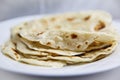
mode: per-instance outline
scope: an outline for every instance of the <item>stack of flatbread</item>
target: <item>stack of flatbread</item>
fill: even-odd
[[[29,64],[41,66],[52,67],[62,67],[68,65],[87,63],[93,62],[101,59],[107,56],[112,53],[115,49],[118,43],[117,38],[117,34],[114,29],[112,25],[112,20],[111,15],[103,11],[82,11],[84,12],[73,13],[69,13],[54,15],[44,17],[37,20],[33,20],[28,22],[25,22],[16,26],[11,29],[11,37],[2,47],[2,53],[6,55],[17,61]]]

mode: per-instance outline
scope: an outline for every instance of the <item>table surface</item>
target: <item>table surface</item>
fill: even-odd
[[[11,72],[3,71],[5,70],[0,70],[0,79],[3,80],[64,80],[62,79],[71,80],[120,80],[120,67],[117,68],[106,72],[104,72],[95,74],[83,76],[71,77],[57,78],[43,77],[33,76],[20,74]]]

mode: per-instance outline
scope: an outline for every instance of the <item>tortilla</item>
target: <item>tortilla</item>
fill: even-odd
[[[65,31],[61,30],[57,31],[51,30],[47,30],[49,31],[46,31],[39,35],[35,35],[37,36],[35,38],[33,37],[32,36],[30,37],[35,39],[36,38],[38,38],[34,41],[39,42],[38,45],[41,44],[45,46],[47,46],[55,49],[62,50],[76,51],[79,52],[77,51],[81,52],[90,51],[90,50],[99,49],[106,46],[107,45],[111,44],[112,42],[116,40],[117,39],[113,36],[108,34],[95,32],[85,32],[69,31]]]
[[[2,49],[3,53],[4,53],[9,56],[16,60],[28,63],[29,64],[39,65],[44,66],[50,66],[52,65],[52,61],[54,65],[54,61],[55,61],[55,64],[57,64],[57,60],[58,61],[58,65],[55,65],[51,66],[54,67],[61,67],[62,64],[61,63],[65,63],[63,64],[64,66],[66,61],[67,64],[69,64],[83,63],[92,62],[98,60],[105,57],[113,52],[116,47],[118,44],[115,42],[109,46],[103,49],[99,50],[97,50],[85,53],[85,54],[74,56],[69,57],[71,56],[49,56],[49,55],[45,58],[46,57],[42,57],[35,55],[37,56],[31,57],[30,55],[26,57],[22,55],[15,50],[15,45],[10,41],[6,43]],[[11,53],[11,54],[9,53],[10,51]],[[58,66],[59,64],[61,65],[59,66]],[[48,61],[45,61],[46,60]]]
[[[49,16],[42,18],[38,20],[34,20],[29,22],[24,23],[23,27],[21,29],[18,34],[19,34],[19,36],[27,40],[27,42],[25,41],[23,41],[24,43],[28,45],[29,48],[38,49],[29,45],[28,42],[28,41],[37,43],[37,45],[43,47],[56,49],[60,50],[77,51],[89,51],[94,49],[98,49],[103,47],[107,45],[108,45],[103,42],[99,42],[104,44],[103,45],[97,46],[87,49],[86,48],[92,43],[97,43],[92,41],[97,37],[99,33],[95,33],[97,32],[101,32],[109,34],[114,34],[114,33],[111,29],[112,18],[111,18],[110,14],[107,13],[102,11],[87,11],[89,12],[84,11],[86,12],[74,13],[61,14],[59,15]],[[87,36],[89,33],[89,37],[87,37],[83,38],[79,43],[78,39],[82,38],[80,37],[76,39],[74,38],[78,37],[76,35],[77,34],[80,36]],[[74,39],[70,39],[68,38],[72,36]],[[83,42],[84,39],[85,39],[86,42]],[[101,38],[103,39],[102,36]],[[74,34],[75,33],[75,36]],[[63,40],[65,41],[62,41]],[[86,41],[87,40],[89,41]],[[98,41],[97,42],[98,44]],[[86,43],[88,44],[85,44]],[[82,46],[83,45],[85,46]]]
[[[36,42],[32,42],[24,39],[18,36],[18,33],[21,27],[17,28],[19,27],[16,27],[12,29],[11,32],[12,36],[11,34],[12,38],[11,38],[14,43],[16,43],[16,46],[17,50],[24,54],[39,55],[43,55],[41,56],[50,54],[53,55],[61,55],[70,56],[82,54],[84,52],[76,52],[70,51],[66,50],[68,51],[63,50],[59,50],[53,49],[52,48],[41,45],[40,44]]]
[[[55,29],[60,30],[60,29],[63,30],[67,29],[71,30],[75,30],[82,31],[80,30],[87,31],[98,31],[103,29],[111,25],[112,20],[111,15],[103,11],[82,11],[84,12],[72,13],[60,14],[52,16],[45,17],[39,20],[40,23],[44,25],[42,26],[45,27],[48,29],[53,29],[57,30]]]
[[[50,60],[46,61],[42,61],[34,59],[29,59],[23,58],[18,61],[26,63],[33,65],[42,66],[48,67],[59,68],[60,68],[66,65],[64,62],[59,61],[55,61],[51,60],[53,61]]]
[[[22,39],[21,41],[25,44],[26,44],[28,48],[33,50],[36,51],[41,52],[45,52],[52,55],[58,55],[71,56],[83,54],[85,52],[77,52],[66,50],[60,50],[49,48],[49,49],[45,47],[38,46],[36,46],[40,44],[36,42],[31,42],[24,39],[25,40]],[[37,54],[36,53],[36,55],[37,55]]]
[[[49,55],[45,58],[52,60],[64,61],[68,64],[84,63],[93,62],[97,60],[101,59],[111,54],[114,50],[118,44],[119,43],[114,42],[114,43],[102,49],[93,51],[87,52],[83,54],[74,56],[51,56]],[[40,59],[39,56],[35,56],[31,58],[37,59]]]
[[[25,22],[22,26],[21,31],[19,32],[22,37],[23,35],[23,37],[33,41],[37,40],[36,35],[42,34],[44,31],[49,30],[71,30],[80,31],[95,32],[102,32],[100,31],[105,30],[109,28],[110,28],[112,22],[112,18],[111,18],[110,14],[107,13],[102,11],[86,11],[84,12],[74,13],[58,14],[60,15],[49,16],[36,20],[31,21],[29,22]],[[110,30],[106,31],[109,32],[109,31]]]
[[[19,62],[21,62],[33,65],[58,68],[63,67],[67,65],[82,64],[96,61],[101,59],[104,58],[109,55],[114,51],[118,44],[118,37],[117,33],[114,29],[114,27],[112,24],[112,19],[110,14],[103,11],[82,11],[84,12],[72,13],[68,13],[55,15],[43,17],[43,18],[22,23],[17,25],[11,29],[11,37],[2,47],[2,53]]]
[[[2,52],[3,53],[11,58],[15,60],[19,60],[21,56],[17,54],[15,47],[15,44],[10,41],[7,41],[6,43],[2,45],[2,50],[1,48]]]
[[[13,44],[11,41],[9,41],[5,43],[6,44],[2,46],[2,52],[6,55],[10,57],[15,60],[22,62],[25,62],[32,65],[36,65],[50,67],[57,67],[57,68],[65,66],[67,64],[65,62],[53,60],[52,61],[50,60],[45,61],[43,60],[31,59],[27,58],[19,53],[18,52],[15,48],[14,42]]]
[[[54,56],[49,56],[49,58],[56,60],[61,60],[71,62],[73,63],[71,64],[76,63],[81,63],[92,62],[103,58],[107,56],[112,53],[118,44],[119,43],[114,42],[112,45],[104,49],[96,50],[95,51],[87,52],[84,54],[83,54],[76,56],[68,57],[62,56],[52,57]]]

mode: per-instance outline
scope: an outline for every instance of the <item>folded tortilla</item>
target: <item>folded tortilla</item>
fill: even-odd
[[[54,56],[50,55],[45,56],[31,55],[23,55],[18,51],[15,49],[15,44],[13,42],[9,41],[4,44],[6,45],[3,45],[2,50],[3,53],[8,56],[14,59],[15,60],[25,62],[29,64],[31,64],[43,66],[58,67],[62,67],[66,65],[67,64],[71,64],[82,63],[86,63],[95,61],[103,58],[107,56],[112,53],[118,44],[118,43],[115,42],[109,46],[106,47],[102,49],[93,51],[87,52],[84,54],[73,56],[62,56],[58,55]]]
[[[77,51],[82,52],[89,51],[102,48],[106,46],[111,44],[112,42],[116,41],[116,38],[113,36],[108,34],[95,32],[85,32],[69,31],[65,31],[61,30],[57,31],[49,30],[50,31],[46,31],[41,34],[42,35],[38,35],[34,38],[37,38],[36,42],[39,42],[39,44],[43,44],[42,45],[50,47],[55,49],[62,50],[67,50],[74,51],[79,52]]]
[[[20,62],[28,63],[29,64],[42,66],[49,67],[56,67],[54,68],[58,67],[56,68],[62,67],[66,65],[66,63],[62,61],[52,60],[53,61],[49,60],[44,61],[46,60],[44,60],[32,59],[28,57],[26,57],[20,53],[15,49],[15,44],[13,42],[9,41],[7,41],[2,47],[2,52],[6,55],[10,57],[15,60],[16,60]],[[40,58],[40,57],[39,56],[39,58]]]

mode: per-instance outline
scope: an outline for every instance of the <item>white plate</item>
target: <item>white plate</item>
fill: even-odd
[[[57,69],[51,68],[42,67],[29,65],[21,63],[20,63],[9,58],[5,56],[1,53],[0,54],[0,68],[6,70],[13,72],[15,72],[25,74],[41,76],[57,77],[64,76],[76,76],[85,75],[101,72],[110,70],[119,66],[120,66],[120,45],[119,45],[114,53],[113,53],[109,56],[101,60],[91,63],[83,65],[71,66],[69,66]],[[35,16],[30,16],[19,18],[14,19],[5,21],[0,23],[0,45],[6,41],[10,36],[10,28],[15,25],[24,21],[26,21],[42,17],[42,16],[37,15]],[[113,22],[113,23],[116,27],[119,32],[120,32],[120,28],[119,30],[120,24],[117,22]]]

